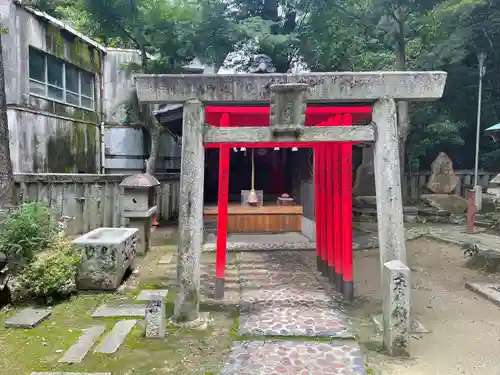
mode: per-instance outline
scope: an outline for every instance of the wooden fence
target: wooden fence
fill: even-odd
[[[121,204],[120,198],[121,192],[119,185],[127,175],[117,174],[70,174],[48,173],[35,174],[27,173],[15,173],[14,177],[18,194],[20,201],[41,201],[53,208],[55,213],[59,217],[69,217],[67,232],[72,235],[84,233],[99,227],[120,227],[122,223]],[[158,219],[171,220],[178,214],[179,204],[179,174],[160,174],[156,176],[160,182],[157,199]]]
[[[406,174],[406,186],[403,186],[403,194],[407,194],[407,197],[413,200],[418,200],[421,194],[430,193],[427,187],[427,183],[430,177],[431,173],[430,171],[419,171],[418,173]],[[463,197],[467,197],[467,190],[474,186],[474,170],[456,170],[455,173],[459,178],[459,182],[454,193]],[[478,183],[485,188],[488,187],[489,183],[498,173],[492,172],[478,171]]]

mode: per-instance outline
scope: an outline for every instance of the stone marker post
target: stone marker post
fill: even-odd
[[[401,187],[400,168],[396,108],[396,102],[391,98],[380,98],[373,106],[372,121],[376,124],[377,134],[374,150],[374,165],[376,192],[377,214],[380,259],[381,269],[386,262],[393,260],[399,260],[406,265],[406,257],[403,216],[403,211]]]
[[[183,135],[181,165],[180,190],[179,225],[178,260],[177,275],[180,291],[176,297],[174,317],[179,322],[193,321],[199,319],[200,260],[203,237],[204,156],[203,135],[203,129],[205,118],[203,104],[198,100],[190,100],[184,103],[183,116]]]
[[[384,264],[383,269],[382,289],[383,293],[383,344],[391,356],[409,356],[410,332],[411,321],[410,314],[411,272],[409,268],[399,260],[392,260]]]
[[[147,302],[146,308],[145,321],[146,328],[145,329],[145,333],[147,338],[161,338],[165,337],[165,296],[158,293],[150,296]]]

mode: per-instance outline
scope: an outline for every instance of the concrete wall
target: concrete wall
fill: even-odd
[[[132,104],[136,100],[135,87],[132,73],[127,68],[131,63],[140,65],[142,59],[138,50],[114,49],[108,48],[104,64],[104,97],[105,127],[104,132],[105,156],[105,167],[106,173],[135,173],[144,169],[147,152],[149,148],[149,138],[145,134],[131,110]],[[180,147],[169,134],[163,134],[161,140],[157,168],[157,172],[173,172],[180,169]]]
[[[65,25],[39,12],[23,7],[11,0],[0,1],[0,11],[3,26],[7,28],[8,33],[2,36],[4,57],[10,138],[11,155],[14,172],[78,172],[95,173],[99,171],[101,162],[100,135],[98,129],[101,119],[102,104],[100,96],[101,74],[101,64],[105,51],[96,43],[91,41]],[[89,72],[94,73],[95,87],[95,111],[90,110],[30,94],[29,89],[29,46],[36,48]]]

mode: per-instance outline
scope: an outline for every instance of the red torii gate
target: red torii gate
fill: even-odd
[[[216,277],[215,294],[218,299],[224,296],[224,286],[227,245],[229,171],[230,151],[233,147],[260,148],[283,147],[314,148],[314,170],[317,266],[319,271],[335,285],[338,291],[343,293],[346,300],[351,301],[353,296],[352,219],[352,142],[278,142],[244,143],[240,142],[204,143],[204,148],[220,148],[219,159],[218,210],[216,254]],[[218,106],[207,106],[205,110],[207,124],[221,127],[270,126],[270,107]],[[306,108],[305,126],[348,126],[371,118],[372,106],[318,107],[312,106]]]

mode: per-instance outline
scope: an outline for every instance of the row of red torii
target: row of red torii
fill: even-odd
[[[308,73],[295,75],[281,74],[191,75],[137,75],[136,80],[138,99],[142,104],[183,103],[183,110],[177,281],[180,289],[175,304],[175,318],[180,321],[195,321],[199,319],[200,285],[200,258],[203,242],[203,204],[204,150],[207,146],[220,148],[219,202],[217,244],[217,295],[222,296],[226,254],[227,198],[229,151],[231,147],[310,147],[314,149],[314,167],[318,266],[325,276],[329,276],[349,300],[353,297],[352,252],[352,219],[351,204],[352,194],[351,157],[353,143],[374,143],[374,162],[380,259],[381,266],[390,261],[397,260],[406,263],[401,193],[396,100],[412,101],[435,100],[442,96],[446,79],[446,72],[350,72],[346,73]],[[371,125],[352,125],[354,116],[371,117]],[[253,120],[246,127],[242,117]],[[341,102],[344,107],[334,107]]]
[[[344,293],[344,298],[350,302],[353,298],[352,226],[352,146],[353,142],[326,142],[276,141],[255,143],[243,142],[205,143],[205,148],[219,148],[218,212],[217,223],[215,296],[220,299],[224,297],[224,286],[227,244],[228,204],[230,154],[231,148],[266,148],[283,147],[312,148],[314,152],[314,171],[317,267],[329,281],[337,286],[337,290]],[[205,111],[205,123],[219,128],[258,126],[270,127],[270,107],[236,106],[206,106]],[[305,114],[305,126],[347,126],[371,119],[372,106],[307,106]]]

